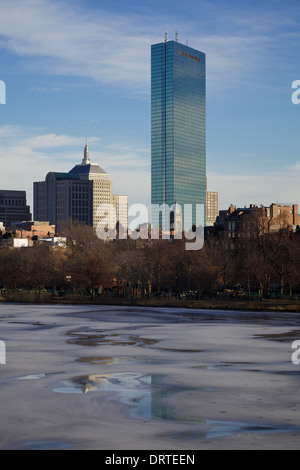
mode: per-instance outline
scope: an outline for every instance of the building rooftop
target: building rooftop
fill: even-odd
[[[86,178],[90,176],[91,175],[103,176],[107,178],[108,176],[107,172],[106,172],[97,164],[91,163],[90,159],[89,154],[88,146],[86,144],[84,151],[84,157],[81,164],[76,165],[69,173],[69,175],[77,175],[82,176]]]
[[[26,197],[26,191],[20,190],[1,190],[0,188],[0,196],[3,197]]]
[[[90,164],[79,164],[74,167],[69,173],[70,177],[72,176],[70,175],[87,175],[91,173],[95,173],[100,174],[107,175],[107,172],[106,172],[100,167],[96,164],[88,163]]]
[[[74,173],[73,174],[67,173],[63,173],[53,172],[54,175],[57,180],[74,179],[79,179],[79,175],[78,175]]]

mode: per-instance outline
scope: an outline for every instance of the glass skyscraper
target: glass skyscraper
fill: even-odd
[[[174,204],[179,204],[183,211],[193,208],[192,225],[204,225],[206,197],[206,77],[205,54],[175,41],[167,41],[152,46],[151,51],[151,200],[152,206],[167,204],[170,208]],[[196,220],[196,206],[201,204],[203,208],[202,221]],[[152,222],[155,226],[159,222],[153,217]],[[186,205],[190,205],[188,209]]]

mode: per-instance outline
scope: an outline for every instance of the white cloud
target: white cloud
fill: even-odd
[[[7,189],[26,190],[28,201],[31,206],[33,202],[33,182],[44,180],[47,173],[51,171],[68,172],[76,164],[82,163],[85,138],[66,135],[44,134],[37,129],[32,129],[20,126],[1,126],[0,131],[1,142],[0,147],[0,189]],[[129,195],[132,201],[144,203],[149,200],[150,190],[150,154],[147,150],[128,146],[121,143],[106,146],[101,143],[102,147],[100,151],[96,148],[100,145],[98,137],[89,136],[91,162],[96,163],[108,172],[113,183],[114,193]]]
[[[0,30],[2,39],[0,45],[23,58],[35,58],[35,65],[37,69],[41,66],[47,73],[88,77],[100,82],[113,85],[120,84],[132,87],[143,86],[148,77],[149,48],[150,38],[144,30],[142,35],[135,20],[130,21],[117,15],[99,11],[91,12],[74,7],[71,3],[45,0],[10,0],[9,4],[1,0]]]
[[[209,87],[216,89],[232,83],[249,74],[257,73],[257,65],[264,67],[267,59],[278,59],[279,51],[278,47],[283,39],[284,33],[278,34],[279,27],[288,23],[291,29],[296,25],[291,21],[277,16],[271,19],[259,18],[254,14],[245,18],[241,11],[229,16],[225,8],[219,11],[207,13],[207,19],[200,33],[196,17],[187,21],[183,19],[173,29],[173,23],[178,23],[178,19],[172,18],[172,14],[167,18],[160,17],[158,13],[146,16],[129,13],[125,15],[97,9],[86,9],[68,1],[59,2],[55,0],[0,0],[1,13],[0,18],[0,46],[19,56],[24,66],[38,72],[91,78],[99,83],[122,87],[138,93],[150,91],[150,45],[154,42],[160,42],[166,25],[174,30],[181,27],[190,32],[192,47],[198,48],[207,54],[207,70]]]
[[[150,171],[142,170],[137,167],[133,171],[124,173],[125,172],[119,169],[110,174],[113,184],[113,194],[129,195],[129,204],[131,205],[137,203],[146,205],[150,205],[151,201],[151,175]]]
[[[49,171],[67,172],[76,164],[81,162],[83,155],[84,139],[66,135],[59,135],[38,133],[37,129],[31,130],[17,126],[1,126],[0,133],[2,139],[0,147],[0,188],[26,190],[29,204],[32,208],[32,194],[33,182],[43,180]],[[208,189],[218,191],[219,195],[219,209],[227,209],[231,203],[237,206],[247,206],[252,203],[257,204],[269,205],[274,202],[300,204],[299,190],[300,162],[295,162],[293,166],[253,172],[245,172],[239,171],[227,173],[220,170],[216,171],[208,170]],[[115,194],[129,194],[130,204],[137,203],[150,204],[151,184],[150,157],[150,151],[133,146],[129,147],[122,143],[106,146],[101,143],[102,147],[99,151],[95,148],[100,145],[97,138],[91,136],[89,139],[96,144],[90,147],[91,160],[99,165],[108,172],[113,183],[113,190]]]
[[[266,206],[276,202],[281,203],[300,204],[299,186],[300,170],[300,163],[298,162],[292,167],[280,167],[270,170],[259,170],[252,172],[239,170],[235,172],[230,173],[214,171],[208,171],[208,189],[219,193],[219,209],[226,209],[232,204],[239,207],[249,206],[249,204],[262,204]]]
[[[64,153],[60,150],[62,146],[70,146],[74,148],[75,143],[80,141],[76,138],[67,138],[67,136],[41,135],[36,135],[36,130],[31,130],[27,128],[19,126],[4,126],[0,128],[0,134],[2,138],[0,146],[0,165],[1,169],[0,178],[0,185],[1,189],[5,189],[26,190],[28,201],[32,207],[32,200],[33,182],[43,180],[49,171],[65,171],[64,164]],[[54,148],[56,153],[51,153]],[[27,136],[33,134],[30,138]]]
[[[82,145],[83,141],[82,137],[74,137],[66,135],[46,134],[44,135],[40,135],[31,137],[24,139],[23,144],[27,147],[34,149],[47,149],[61,147],[78,146]],[[94,138],[90,138],[90,142],[95,142],[100,139]]]
[[[136,147],[121,143],[118,143],[105,146],[104,151],[100,153],[99,152],[94,154],[95,158],[99,161],[105,161],[109,171],[116,169],[122,170],[126,175],[130,171],[140,170],[141,171],[150,171],[151,157],[151,150],[146,148],[142,149],[143,148]]]

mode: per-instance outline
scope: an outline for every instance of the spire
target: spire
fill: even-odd
[[[84,149],[84,159],[83,157],[82,165],[88,164],[92,163],[90,161],[89,155],[89,152],[87,144],[87,142]]]
[[[86,126],[86,133],[85,144],[84,153],[84,157],[82,161],[82,165],[90,164],[91,162],[90,163],[89,152],[87,142],[88,138],[87,137],[87,123]]]

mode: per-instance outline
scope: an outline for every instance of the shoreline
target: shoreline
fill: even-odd
[[[111,297],[103,297],[94,299],[77,296],[69,296],[64,298],[42,295],[39,297],[35,294],[23,294],[16,295],[15,293],[5,297],[0,295],[0,303],[10,303],[39,304],[43,305],[47,304],[56,305],[96,305],[103,306],[107,305],[114,306],[123,306],[169,308],[207,310],[218,310],[254,312],[275,312],[300,313],[300,300],[291,301],[279,299],[254,300],[212,299],[204,299],[200,300],[190,299],[152,299],[131,299]]]

